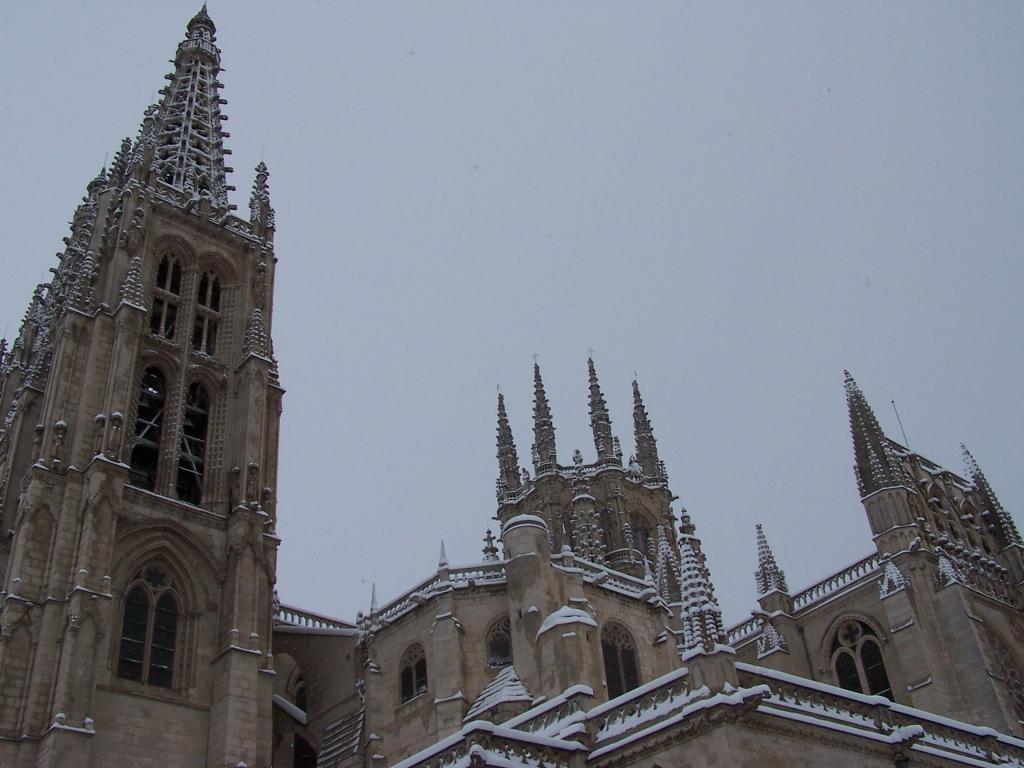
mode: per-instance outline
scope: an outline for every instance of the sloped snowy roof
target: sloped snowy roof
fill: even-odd
[[[364,722],[364,708],[360,707],[357,711],[330,724],[325,727],[318,764],[324,768],[332,768],[339,765],[347,759],[357,753],[360,746]]]
[[[532,704],[534,698],[529,691],[516,675],[514,667],[510,665],[503,668],[488,685],[484,688],[465,716],[464,721],[468,722],[502,703],[517,702],[524,702]]]

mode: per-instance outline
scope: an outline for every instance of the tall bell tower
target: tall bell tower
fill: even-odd
[[[274,278],[274,219],[265,164],[257,165],[247,218],[239,217],[230,203],[219,51],[214,23],[204,7],[188,23],[159,102],[147,110],[136,140],[124,139],[113,161],[89,183],[50,281],[38,286],[11,349],[0,343],[0,764],[54,766],[128,764],[148,756],[164,765],[270,766],[272,681],[271,630],[278,539],[275,533],[278,437],[282,395],[271,339]]]

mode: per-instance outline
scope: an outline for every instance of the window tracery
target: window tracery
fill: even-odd
[[[487,634],[487,650],[488,660],[487,665],[492,668],[509,666],[512,662],[512,650],[509,617],[505,616],[491,626]]]
[[[426,692],[428,687],[427,664],[423,647],[417,644],[410,647],[403,656],[400,665],[400,690],[402,704]]]
[[[614,698],[638,686],[639,680],[635,644],[630,634],[619,624],[611,623],[602,628],[601,641],[606,680],[609,698]]]
[[[173,254],[165,254],[159,263],[154,290],[154,297],[150,320],[151,334],[170,340],[175,340],[176,332],[178,307],[180,300],[182,277],[182,269],[179,261]]]
[[[192,344],[194,350],[213,357],[216,352],[217,335],[220,318],[220,304],[221,290],[219,278],[212,272],[205,272],[200,277],[197,290],[197,299],[193,331]]]
[[[839,686],[847,690],[872,695],[879,695],[893,700],[893,692],[886,670],[879,640],[872,629],[864,622],[854,619],[847,619],[840,624],[833,638],[831,662],[834,676]]]
[[[121,631],[117,668],[117,677],[159,687],[172,688],[174,681],[175,654],[178,634],[179,604],[170,575],[162,564],[154,563],[141,569],[127,586],[122,614]]]

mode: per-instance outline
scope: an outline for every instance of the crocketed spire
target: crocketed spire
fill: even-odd
[[[141,139],[154,147],[152,168],[163,182],[197,197],[209,196],[214,207],[228,209],[227,191],[233,189],[227,183],[226,174],[232,170],[223,163],[227,153],[222,142],[229,134],[222,130],[221,106],[227,103],[220,95],[221,83],[217,80],[220,69],[220,49],[215,45],[216,29],[204,6],[188,23],[186,37],[179,45],[174,59],[175,71],[166,76],[170,83],[160,91],[162,98],[156,111],[148,111]]]
[[[773,553],[768,543],[761,524],[756,524],[756,534],[758,561],[758,568],[755,574],[755,583],[759,595],[765,595],[776,591],[788,594],[788,587],[784,573],[778,566]]]
[[[140,256],[133,256],[129,262],[128,269],[120,287],[119,304],[128,304],[144,310],[146,306],[144,295],[142,279],[142,262]]]
[[[646,479],[655,480],[665,480],[663,465],[658,456],[657,446],[648,414],[644,405],[640,392],[637,380],[632,381],[633,393],[633,415],[636,450],[636,459],[641,468]]]
[[[906,476],[865,397],[848,371],[844,371],[847,402],[855,455],[855,471],[860,492],[863,497],[885,488],[907,485]]]
[[[683,631],[682,653],[701,650],[711,653],[715,646],[727,644],[727,636],[724,630],[721,614],[703,559],[699,553],[699,544],[693,536],[684,534],[680,538],[680,588],[681,598],[680,615]]]
[[[534,469],[536,474],[551,470],[556,466],[557,460],[555,437],[555,429],[548,401],[542,380],[539,364],[534,363],[534,372],[534,443],[532,448]]]
[[[590,417],[598,463],[607,462],[617,462],[611,428],[611,422],[608,410],[598,382],[596,371],[592,357],[588,357],[589,401],[589,407]]]
[[[499,469],[498,486],[500,491],[517,491],[521,485],[520,471],[517,453],[507,416],[503,394],[499,391],[497,405],[497,457]]]
[[[266,333],[261,309],[257,307],[253,309],[248,322],[243,343],[243,352],[247,355],[253,355],[265,358],[269,360],[272,356],[268,337]]]
[[[1022,544],[1021,536],[1011,515],[1003,508],[975,459],[963,443],[961,445],[964,464],[967,472],[977,492],[983,501],[987,511],[991,514],[998,542],[1001,546],[1016,545]]]

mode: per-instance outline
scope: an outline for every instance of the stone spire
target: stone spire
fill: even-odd
[[[903,486],[907,484],[906,476],[865,397],[848,371],[844,371],[847,402],[855,455],[855,470],[860,494],[864,497],[884,488]]]
[[[256,232],[275,228],[275,213],[270,203],[270,196],[268,182],[269,174],[266,164],[261,160],[256,167],[252,193],[250,199],[250,222]]]
[[[123,281],[120,288],[119,299],[119,304],[128,304],[145,310],[146,306],[142,281],[142,262],[140,257],[136,255],[131,258]]]
[[[649,417],[643,402],[636,379],[632,381],[633,393],[633,415],[637,462],[642,470],[645,479],[658,480],[662,481],[666,480],[664,466],[658,455],[657,447]]]
[[[270,360],[272,356],[269,346],[269,340],[265,330],[262,311],[258,307],[253,309],[248,322],[243,342],[243,354],[248,355],[254,355]]]
[[[534,368],[534,443],[532,449],[535,474],[539,474],[554,469],[557,463],[555,436],[555,429],[548,401],[541,376],[539,365],[535,361]]]
[[[232,169],[226,166],[224,160],[229,151],[224,148],[223,141],[229,134],[222,130],[222,122],[227,118],[221,114],[221,106],[227,103],[220,95],[220,49],[215,45],[216,29],[204,6],[188,23],[186,37],[179,45],[174,59],[175,71],[165,77],[170,83],[160,91],[162,98],[155,113],[149,112],[140,139],[153,145],[152,169],[160,180],[184,192],[190,192],[197,197],[209,196],[212,206],[221,209],[228,209],[227,192],[234,188],[227,184],[226,176]]]
[[[499,391],[497,403],[497,457],[499,470],[498,483],[499,494],[506,492],[513,492],[519,489],[521,485],[520,471],[517,453],[507,416],[503,394]]]
[[[588,357],[589,403],[590,417],[598,463],[617,461],[614,449],[614,442],[611,429],[611,421],[605,401],[599,385],[594,364],[592,357]]]
[[[707,570],[699,550],[699,542],[691,535],[680,536],[680,589],[681,595],[680,618],[683,629],[683,639],[681,650],[685,654],[696,651],[713,652],[716,645],[727,645],[727,637],[723,626],[720,607],[717,603]]]
[[[976,490],[983,501],[996,534],[997,540],[1000,546],[1017,545],[1024,543],[1012,517],[1002,506],[973,456],[968,450],[965,445],[961,444],[964,464],[968,474]]]
[[[765,595],[775,591],[789,594],[784,572],[778,566],[773,553],[768,543],[761,524],[756,524],[756,534],[758,561],[758,568],[755,574],[755,583],[759,595]]]

